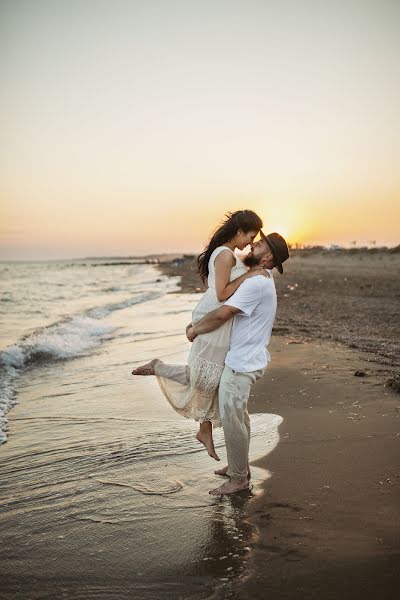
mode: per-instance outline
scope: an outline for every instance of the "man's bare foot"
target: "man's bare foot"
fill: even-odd
[[[135,375],[155,375],[155,369],[154,369],[157,362],[159,362],[159,359],[154,359],[148,363],[145,364],[134,369],[133,368],[132,374]]]
[[[213,440],[212,433],[204,433],[200,430],[196,435],[197,440],[202,443],[205,447],[209,455],[216,460],[219,461],[220,459],[216,453]]]
[[[219,496],[232,494],[240,491],[249,489],[249,481],[246,477],[246,479],[240,479],[242,480],[235,479],[231,479],[219,487],[209,491],[209,494],[215,496]]]
[[[221,476],[228,476],[227,473],[228,469],[228,465],[226,465],[226,466],[220,469],[215,470],[214,473]],[[249,469],[247,476],[247,477],[249,481],[251,477],[251,473]]]

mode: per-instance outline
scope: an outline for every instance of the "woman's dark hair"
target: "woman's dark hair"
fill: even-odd
[[[204,283],[209,273],[208,265],[211,255],[216,248],[233,239],[237,233],[239,229],[246,233],[250,231],[259,231],[263,225],[262,221],[256,213],[250,210],[241,210],[243,211],[230,212],[225,215],[225,219],[220,226],[214,233],[205,249],[197,258],[197,266],[199,275]]]

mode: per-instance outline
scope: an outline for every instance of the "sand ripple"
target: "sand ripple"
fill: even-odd
[[[170,479],[160,479],[160,475],[158,475],[158,480],[150,478],[147,472],[144,481],[122,481],[119,479],[104,479],[94,476],[93,478],[101,484],[119,486],[129,488],[145,495],[158,495],[162,496],[175,493],[181,491],[183,488],[183,484],[176,480]]]

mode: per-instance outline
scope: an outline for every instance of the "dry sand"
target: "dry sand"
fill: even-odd
[[[368,359],[393,367],[400,367],[399,341],[400,337],[400,252],[380,251],[331,251],[319,252],[295,251],[285,264],[283,277],[274,271],[279,301],[274,333],[293,336],[299,339],[327,339],[339,342],[371,354]],[[159,266],[164,274],[181,276],[181,293],[200,292],[205,289],[196,273],[194,257],[187,255],[179,262],[166,262]]]
[[[258,533],[242,584],[232,589],[225,588],[218,597],[244,599],[360,599],[397,598],[400,582],[398,563],[400,556],[400,395],[383,383],[399,369],[400,310],[399,255],[394,253],[339,253],[296,254],[285,266],[285,276],[275,275],[278,294],[278,316],[271,348],[272,361],[263,380],[257,383],[249,403],[250,412],[268,412],[283,415],[284,421],[280,429],[281,441],[273,453],[257,463],[274,474],[264,485],[265,493],[253,501],[247,511],[250,522],[256,525]],[[188,258],[179,264],[162,265],[162,272],[182,276],[182,289],[187,292],[200,286]]]

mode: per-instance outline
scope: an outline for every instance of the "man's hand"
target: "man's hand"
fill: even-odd
[[[186,328],[186,333],[187,339],[192,343],[196,336],[197,338],[197,334],[195,334],[194,330],[194,326],[190,325]]]
[[[186,327],[186,337],[189,329],[190,328],[194,325],[191,323],[189,323]]]
[[[212,332],[222,326],[227,321],[232,318],[236,314],[240,312],[240,310],[230,306],[224,305],[207,314],[193,325],[191,324],[187,326],[186,331],[187,339],[191,342],[199,335]]]

